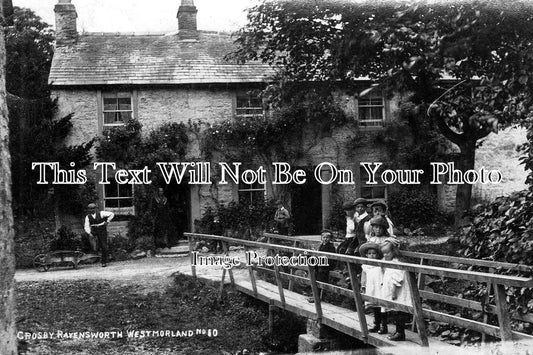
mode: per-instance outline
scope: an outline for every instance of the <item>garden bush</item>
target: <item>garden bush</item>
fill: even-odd
[[[276,209],[275,201],[270,200],[266,201],[259,201],[253,204],[241,202],[230,202],[227,206],[221,205],[214,209],[208,208],[200,219],[195,221],[195,226],[199,232],[211,234],[221,234],[228,230],[232,237],[247,239],[257,235],[263,231],[268,231],[272,230],[274,222],[274,216]]]
[[[497,198],[493,203],[475,206],[470,214],[471,224],[463,228],[457,235],[462,247],[458,252],[466,257],[472,258],[533,265],[533,193],[528,190],[514,193],[508,196]],[[511,311],[520,313],[533,312],[533,289],[519,288],[507,288],[507,299],[511,307]],[[507,272],[511,274],[517,274],[516,270]]]
[[[49,218],[45,219],[29,218],[24,216],[16,217],[14,224],[15,236],[15,260],[17,268],[24,267],[33,267],[33,260],[36,255],[50,251],[50,245],[55,236],[54,234],[55,226],[54,220]]]
[[[51,251],[64,250],[71,250],[87,251],[90,249],[90,245],[88,245],[83,241],[81,236],[73,232],[71,228],[67,226],[61,226],[57,233],[56,237],[52,241],[50,247]]]
[[[444,222],[444,217],[438,209],[438,205],[436,197],[428,192],[422,190],[418,187],[408,188],[403,187],[396,191],[392,191],[389,195],[389,208],[395,225],[407,228],[414,229],[429,225],[435,223]]]

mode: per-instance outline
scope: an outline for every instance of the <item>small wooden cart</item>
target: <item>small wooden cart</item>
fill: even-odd
[[[96,261],[100,256],[93,254],[86,254],[80,251],[60,250],[62,251],[55,251],[44,254],[40,254],[34,257],[33,265],[35,269],[41,272],[47,271],[53,266],[60,266],[71,265],[73,269],[76,269],[80,263],[89,261],[90,260]]]

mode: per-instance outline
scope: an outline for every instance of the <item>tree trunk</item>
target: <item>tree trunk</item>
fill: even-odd
[[[455,226],[458,227],[464,224],[465,220],[463,217],[465,212],[470,209],[472,193],[472,185],[465,183],[457,185],[454,218]],[[463,174],[468,170],[474,169],[475,165],[475,141],[473,142],[467,142],[464,144],[460,145],[461,153],[457,162],[456,169],[460,170]]]
[[[11,204],[11,166],[9,148],[9,135],[7,102],[5,84],[5,53],[4,30],[0,24],[0,209],[0,304],[0,354],[5,355],[9,355],[16,354],[17,346],[15,334],[15,324],[14,305],[15,301],[14,292],[14,241],[13,216]],[[3,9],[8,11],[12,8],[11,1],[7,1],[3,0],[0,4],[0,13],[4,14]]]

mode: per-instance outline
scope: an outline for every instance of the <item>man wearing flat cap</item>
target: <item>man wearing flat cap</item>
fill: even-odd
[[[102,267],[107,267],[108,249],[108,242],[107,225],[114,217],[114,213],[106,211],[97,211],[97,204],[92,203],[87,206],[89,212],[85,218],[84,229],[89,236],[92,240],[96,239],[98,243],[101,253],[101,259]]]

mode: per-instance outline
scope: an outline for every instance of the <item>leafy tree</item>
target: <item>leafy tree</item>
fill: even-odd
[[[288,78],[299,80],[343,81],[352,82],[359,77],[368,77],[389,91],[410,92],[419,112],[426,112],[442,134],[460,148],[457,168],[464,171],[474,168],[475,150],[480,141],[491,132],[524,120],[532,101],[530,86],[533,66],[533,30],[530,25],[533,15],[531,5],[525,2],[505,3],[501,1],[481,2],[414,4],[374,2],[359,3],[326,1],[322,2],[286,1],[274,2],[266,0],[249,10],[247,24],[241,31],[237,40],[240,47],[234,56],[240,60],[261,60],[281,67]],[[456,223],[470,206],[471,184],[458,185],[456,203]],[[359,94],[365,95],[372,87]]]
[[[52,199],[49,193],[47,185],[37,185],[37,171],[32,171],[32,162],[59,162],[61,169],[72,169],[70,162],[74,163],[76,169],[83,169],[91,160],[90,150],[93,141],[74,146],[67,146],[64,142],[72,127],[71,119],[73,114],[57,119],[56,115],[57,103],[50,99],[50,91],[47,83],[53,52],[54,35],[49,25],[42,21],[32,10],[15,7],[13,12],[6,20],[7,25],[4,30],[6,41],[6,87],[9,93],[7,102],[10,113],[10,147],[12,158],[12,174],[18,178],[13,181],[14,209],[18,212],[33,215],[61,211],[78,212],[85,201],[75,199],[77,187],[72,185],[55,185]]]
[[[53,53],[54,33],[50,26],[46,23],[30,9],[24,8],[14,7],[14,11],[6,20],[9,25],[4,28],[7,58],[6,65],[6,87],[8,92],[15,95],[26,98],[37,98],[41,97],[48,92],[48,77]]]

